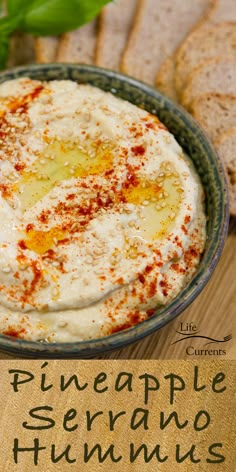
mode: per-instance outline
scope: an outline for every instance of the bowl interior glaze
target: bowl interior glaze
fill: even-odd
[[[127,330],[105,337],[89,341],[73,343],[46,343],[26,341],[0,335],[0,349],[21,357],[44,358],[85,358],[95,356],[108,350],[116,349],[136,341],[160,328],[180,314],[199,294],[209,279],[221,254],[227,232],[229,215],[227,185],[222,165],[211,143],[200,127],[190,115],[183,109],[175,104],[151,87],[134,79],[112,71],[93,66],[69,64],[48,64],[44,65],[32,65],[18,68],[0,73],[0,83],[19,77],[27,76],[37,80],[57,80],[68,79],[82,83],[89,83],[143,108],[151,113],[156,114],[174,135],[177,140],[193,161],[205,190],[206,197],[207,229],[207,238],[205,250],[197,272],[192,280],[170,304],[163,308],[157,310],[151,318]]]

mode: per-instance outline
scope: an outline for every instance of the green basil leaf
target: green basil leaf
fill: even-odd
[[[7,60],[9,47],[9,37],[12,32],[19,26],[21,20],[21,16],[16,16],[11,18],[9,17],[4,17],[0,19],[0,69],[1,69],[5,68]]]
[[[61,0],[31,0],[30,4],[24,12],[24,18],[21,25],[21,29],[26,32],[36,35],[56,35],[75,29],[83,24],[89,22],[92,18],[96,16],[104,5],[110,2],[110,0],[67,0],[69,1]],[[19,0],[14,1],[19,3]],[[23,0],[25,5],[26,0]]]
[[[22,17],[20,16],[15,16],[13,17],[6,17],[0,18],[0,43],[2,40],[2,34],[3,36],[3,37],[8,35],[14,31],[20,24]]]
[[[5,36],[1,34],[0,43],[0,68],[1,70],[5,68],[7,63],[9,46],[9,37],[10,36],[6,35]]]
[[[12,16],[16,15],[17,17],[20,12],[23,15],[27,8],[33,3],[32,0],[6,0],[6,4],[8,15]]]

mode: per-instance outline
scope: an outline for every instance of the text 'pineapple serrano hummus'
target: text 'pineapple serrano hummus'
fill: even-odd
[[[194,274],[205,245],[205,217],[202,204],[203,192],[197,175],[174,138],[155,116],[125,101],[94,87],[69,81],[38,82],[23,77],[0,85],[0,222],[0,331],[5,334],[32,340],[65,341],[86,340],[117,332],[152,316],[155,307],[167,304],[178,294]]]

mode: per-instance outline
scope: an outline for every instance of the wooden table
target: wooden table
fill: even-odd
[[[108,353],[98,358],[107,359],[207,359],[236,359],[236,219],[232,219],[230,223],[229,232],[221,259],[210,281],[203,291],[187,310],[159,331],[132,345],[122,349]],[[198,338],[184,340],[175,344],[172,344],[182,337],[175,331],[186,330],[188,324],[188,331],[184,331],[190,334],[198,331],[198,334],[221,340],[230,333],[233,337],[230,341],[222,343],[206,344],[209,340]],[[0,352],[0,359],[11,359],[8,355]]]

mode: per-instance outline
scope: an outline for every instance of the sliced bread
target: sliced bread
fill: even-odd
[[[177,102],[178,98],[177,93],[175,87],[175,55],[176,51],[168,57],[162,64],[158,72],[156,80],[156,85],[158,89],[166,95],[173,100]],[[206,15],[207,17],[208,12],[212,11],[212,8],[218,0],[206,0],[204,7],[204,12],[202,12],[196,10],[197,15],[195,19],[195,25],[205,21]],[[200,12],[200,18],[199,17],[199,13]]]
[[[33,35],[23,33],[19,31],[16,31],[10,36],[8,58],[7,63],[7,67],[9,68],[34,62],[35,61],[34,40]],[[7,8],[6,1],[4,0],[1,2],[0,0],[0,18],[4,17],[7,13]]]
[[[174,101],[178,102],[178,99],[175,88],[175,83],[174,79],[175,71],[175,65],[173,55],[171,55],[163,62],[159,70],[156,81],[156,86],[161,92]]]
[[[35,38],[35,47],[36,61],[39,63],[47,63],[54,62],[56,59],[57,55],[57,51],[59,43],[59,38],[55,36],[50,36],[46,37],[41,37]]]
[[[200,123],[207,133],[212,141],[217,141],[219,134],[224,132],[235,126],[236,120],[236,97],[231,96],[217,93],[210,93],[201,96],[197,98],[192,102],[190,110],[195,119]]]
[[[190,73],[187,85],[181,97],[181,102],[184,107],[189,108],[193,100],[204,93],[219,92],[223,94],[233,95],[236,96],[236,58],[234,59],[230,57],[228,58],[217,57],[209,60],[207,59],[202,62]]]
[[[119,70],[122,54],[127,41],[137,6],[138,0],[119,0],[115,3],[111,3],[103,8],[100,15],[99,20],[95,60],[96,65],[116,70]]]
[[[74,31],[64,34],[61,38],[59,44],[57,56],[57,62],[64,62],[81,63],[90,64],[94,63],[95,47],[96,42],[97,20],[94,20]]]
[[[221,22],[229,22],[236,21],[236,1],[234,0],[215,0],[213,5],[211,9],[209,11],[207,17],[207,21],[208,21],[215,24]]]
[[[206,0],[193,0],[189,2],[181,0],[140,0],[136,16],[122,60],[121,65],[122,71],[126,73],[151,84],[155,84],[157,73],[161,65],[166,58],[171,55],[198,19],[204,12],[208,3]]]
[[[224,164],[227,174],[228,178],[230,201],[230,213],[236,217],[236,126],[221,134],[220,134],[215,142],[216,148]]]
[[[210,25],[206,23],[192,32],[182,44],[176,54],[176,64],[175,87],[180,98],[185,88],[191,72],[201,61],[219,56],[231,55],[236,58],[236,23],[223,22],[216,25]]]
[[[7,64],[7,67],[14,67],[20,65],[29,64],[36,61],[35,60],[34,37],[29,34],[25,34],[21,32],[14,32],[10,39],[9,56]]]

